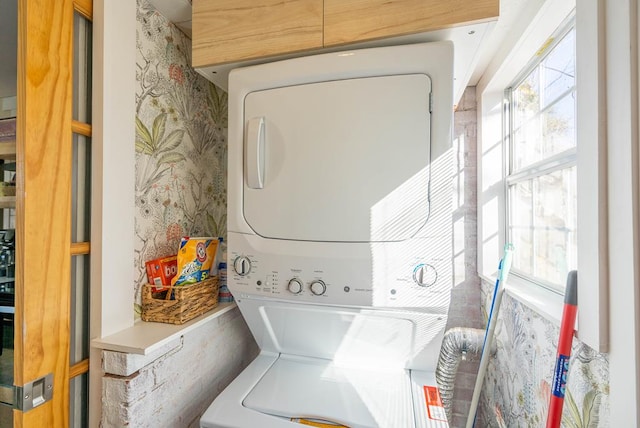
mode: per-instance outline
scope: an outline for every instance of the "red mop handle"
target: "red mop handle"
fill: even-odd
[[[572,341],[573,337],[577,310],[577,271],[571,271],[568,275],[564,303],[563,315],[561,323],[556,362],[549,406],[549,410],[546,427],[549,428],[556,428],[560,427],[563,406],[570,359]]]

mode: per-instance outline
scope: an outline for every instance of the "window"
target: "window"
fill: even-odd
[[[505,137],[508,144],[507,191],[506,218],[507,238],[515,247],[512,272],[528,280],[559,291],[563,290],[568,271],[577,267],[576,126],[575,51],[575,30],[572,23],[554,36],[533,61],[505,92],[506,101],[505,116]]]
[[[563,307],[564,271],[575,268],[579,271],[579,292],[578,339],[594,349],[607,353],[612,317],[609,311],[615,298],[612,291],[633,283],[634,253],[628,241],[635,219],[631,214],[638,198],[634,172],[637,168],[633,132],[637,108],[634,52],[629,21],[618,17],[628,15],[627,6],[613,2],[604,9],[602,2],[576,2],[572,0],[545,0],[540,2],[526,2],[533,8],[519,12],[521,19],[505,29],[501,47],[477,85],[479,117],[478,162],[478,272],[487,284],[494,283],[498,261],[502,256],[505,243],[513,242],[516,249],[507,291],[513,297],[559,326]],[[515,132],[517,122],[528,117],[516,118],[517,91],[525,81],[535,81],[534,111],[526,111],[540,128],[523,150],[524,139]],[[564,134],[554,133],[553,145],[539,142],[548,110],[560,111],[563,102],[575,105],[575,134],[566,132],[572,120],[564,120]],[[541,235],[553,232],[564,240],[560,245],[545,245]],[[564,225],[539,224],[553,218],[549,211],[552,207]],[[575,216],[579,226],[576,244]],[[576,185],[565,185],[564,181],[575,181]],[[544,200],[552,196],[562,202]],[[535,146],[535,155],[526,152]],[[564,82],[563,91],[555,86]],[[578,78],[574,86],[573,69]],[[609,15],[610,9],[621,15]]]

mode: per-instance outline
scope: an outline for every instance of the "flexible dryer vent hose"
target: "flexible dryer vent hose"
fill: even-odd
[[[481,355],[485,333],[485,329],[480,329],[456,327],[450,329],[445,333],[436,371],[436,377],[447,418],[450,424],[452,423],[452,402],[453,398],[456,374],[461,360],[477,361]]]

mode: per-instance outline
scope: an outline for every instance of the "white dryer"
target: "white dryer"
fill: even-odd
[[[228,285],[262,352],[216,399],[200,420],[202,428],[296,428],[300,419],[355,428],[390,427],[447,427],[434,375],[446,322],[452,284],[451,131],[453,79],[453,46],[447,41],[323,54],[237,69],[229,75]]]

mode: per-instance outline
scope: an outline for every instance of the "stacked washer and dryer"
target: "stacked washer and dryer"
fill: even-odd
[[[435,42],[323,54],[236,69],[229,76],[229,94],[228,285],[260,349],[260,355],[220,394],[199,421],[202,428],[294,428],[303,423],[354,428],[391,427],[448,427],[434,377],[447,318],[452,284],[452,148],[453,48],[451,42]]]

